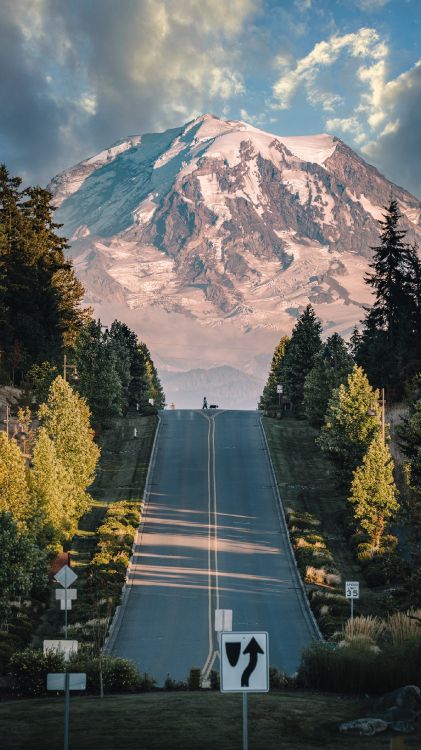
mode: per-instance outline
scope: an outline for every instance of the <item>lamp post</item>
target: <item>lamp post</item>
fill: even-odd
[[[381,388],[379,401],[381,406],[381,422],[382,436],[383,444],[385,441],[385,393],[384,388]],[[367,409],[366,414],[368,416],[377,416],[377,413],[372,405]]]
[[[67,363],[67,356],[68,355],[64,354],[63,367],[63,378],[66,383],[67,381],[67,370],[69,370],[73,373],[73,377],[76,381],[78,377],[77,373],[77,369],[76,365],[68,364]]]

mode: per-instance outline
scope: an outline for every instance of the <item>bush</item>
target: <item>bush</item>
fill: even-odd
[[[288,680],[285,674],[281,672],[275,667],[269,667],[269,684],[270,690],[277,690],[285,688],[287,685]]]
[[[64,660],[62,655],[51,652],[44,655],[42,650],[28,648],[24,650],[15,652],[10,659],[9,667],[10,681],[12,691],[19,696],[37,696],[42,695],[46,692],[47,674],[50,672],[64,672]]]
[[[103,685],[106,692],[134,692],[141,687],[141,676],[135,663],[129,660],[104,654],[101,659],[102,663]],[[71,656],[69,663],[70,671],[87,673],[87,689],[92,690],[99,691],[100,685],[100,660],[98,656],[93,656],[86,652]]]
[[[196,667],[190,668],[187,684],[189,690],[199,690],[201,687],[201,669]]]
[[[300,685],[308,688],[346,693],[363,693],[376,694],[395,689],[405,684],[418,684],[421,671],[421,642],[406,643],[399,646],[385,647],[380,654],[378,648],[368,643],[359,641],[342,647],[329,643],[316,643],[304,651],[298,673],[298,681]]]

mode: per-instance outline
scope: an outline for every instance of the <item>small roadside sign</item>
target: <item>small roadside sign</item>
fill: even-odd
[[[277,392],[278,394],[282,394],[283,392],[283,385],[281,384],[277,384]]]
[[[78,576],[74,572],[68,565],[64,565],[55,575],[55,580],[59,583],[65,588],[67,588],[73,584],[76,581]]]
[[[269,692],[269,648],[267,632],[222,632],[220,644],[221,678],[221,692]]]
[[[63,654],[65,661],[69,660],[70,656],[78,651],[78,640],[56,639],[47,639],[43,641],[43,649],[44,655],[48,652],[52,652],[59,653]]]
[[[66,600],[70,601],[78,599],[77,598],[77,590],[75,589],[67,588],[67,590],[61,589],[56,589],[55,592],[55,596],[57,600]]]
[[[66,687],[65,683],[66,673],[48,673],[47,678],[47,690],[56,691],[64,691]],[[86,690],[86,673],[68,673],[69,681],[69,690]]]
[[[232,610],[224,609],[215,609],[215,632],[232,631]]]
[[[345,586],[345,594],[346,598],[353,599],[359,599],[359,582],[357,581],[346,581]]]

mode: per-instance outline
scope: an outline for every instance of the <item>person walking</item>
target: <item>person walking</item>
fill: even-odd
[[[207,399],[205,395],[203,399],[203,404],[202,409],[206,409],[208,408]]]

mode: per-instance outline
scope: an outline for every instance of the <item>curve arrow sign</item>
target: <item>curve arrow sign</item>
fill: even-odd
[[[254,637],[253,636],[244,650],[242,654],[250,654],[249,663],[243,672],[241,679],[241,687],[249,687],[249,679],[251,675],[255,669],[257,664],[258,654],[264,654],[262,649]]]

